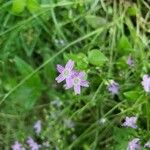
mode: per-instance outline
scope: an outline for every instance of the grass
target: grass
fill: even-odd
[[[148,1],[140,0],[130,1],[112,0],[108,1],[100,0],[64,0],[60,1],[56,0],[44,0],[38,1],[34,0],[20,1],[15,0],[6,2],[2,0],[0,2],[0,12],[1,16],[0,21],[0,45],[1,49],[0,60],[0,132],[0,147],[5,150],[10,149],[14,142],[18,140],[24,147],[28,148],[26,141],[29,135],[30,136],[45,149],[51,150],[55,149],[64,150],[127,150],[128,142],[136,137],[140,138],[142,147],[150,138],[149,127],[150,129],[149,94],[144,91],[141,83],[143,75],[150,73],[150,52],[149,48],[150,44],[149,36],[150,28],[150,6]],[[63,65],[70,59],[74,60],[76,69],[87,73],[87,79],[90,84],[90,88],[83,88],[80,95],[75,95],[73,90],[64,90],[63,85],[56,83],[55,79],[57,75],[56,66],[58,63]],[[138,129],[125,128],[121,126],[126,116],[138,116]],[[106,89],[111,79],[119,83],[119,94],[114,96]],[[42,120],[42,130],[40,134],[36,135],[33,129],[33,125],[38,120]],[[130,66],[126,63],[129,56],[133,59],[134,64]],[[44,146],[44,142],[48,142],[51,147]]]

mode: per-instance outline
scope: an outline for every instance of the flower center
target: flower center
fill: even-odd
[[[68,77],[70,74],[70,70],[66,69],[65,69],[63,73],[65,77]]]
[[[74,85],[78,85],[80,83],[80,79],[77,77],[75,78],[74,79]]]

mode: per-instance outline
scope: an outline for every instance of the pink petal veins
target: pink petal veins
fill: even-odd
[[[74,62],[75,61],[69,60],[66,65],[65,68],[72,70],[74,66]]]
[[[64,69],[64,67],[60,65],[57,65],[57,71],[60,73],[62,73]]]
[[[80,94],[81,92],[81,90],[80,85],[76,85],[78,86],[74,86],[75,95],[76,94]]]
[[[63,81],[64,79],[65,81],[65,78],[61,73],[56,79],[57,82],[59,83]]]

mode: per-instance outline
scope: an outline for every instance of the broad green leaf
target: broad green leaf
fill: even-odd
[[[113,135],[114,141],[115,139],[114,150],[126,150],[128,145],[128,143],[132,135],[134,138],[135,133],[136,133],[134,129],[130,128],[121,128],[115,127],[113,132],[114,134]]]
[[[12,7],[12,11],[15,13],[19,13],[23,12],[26,6],[26,0],[13,0]]]
[[[121,140],[123,141],[118,142],[120,143],[115,144],[114,149],[115,150],[127,150],[129,140],[128,142],[127,140],[125,141]]]
[[[77,65],[78,69],[82,70],[86,70],[88,66],[88,62],[87,57],[85,54],[81,53],[80,52],[77,56]]]
[[[32,67],[28,64],[22,59],[16,56],[14,59],[16,65],[19,72],[24,76],[26,76],[33,71]]]
[[[28,110],[32,109],[37,100],[40,96],[40,91],[36,89],[33,87],[29,86],[25,84],[25,85],[22,86],[15,91],[12,95],[13,104],[14,102],[15,104],[20,106],[22,110],[19,110],[23,112],[24,110]]]
[[[136,91],[131,91],[125,92],[123,93],[125,97],[129,99],[130,100],[137,100],[140,96],[140,95],[139,91],[135,90]]]
[[[83,53],[80,53],[76,55],[77,54],[70,53],[72,54],[65,54],[64,57],[66,60],[66,61],[70,59],[73,59],[71,60],[75,61],[76,65],[76,69],[79,70],[86,70],[88,66],[88,60],[87,56]]]
[[[41,93],[42,88],[42,84],[40,78],[38,74],[36,74],[34,75],[27,80],[13,95],[17,102],[19,103],[23,103],[25,109],[31,109],[35,103],[36,101],[39,97]],[[14,60],[15,62],[15,64],[19,73],[20,73],[22,78],[26,77],[28,75],[34,70],[30,65],[20,58],[16,56]]]
[[[88,60],[90,64],[98,66],[102,66],[106,61],[108,61],[107,57],[99,50],[93,50],[89,52],[88,55]]]
[[[90,27],[96,28],[101,26],[105,26],[107,24],[107,20],[104,18],[98,16],[92,15],[87,15],[85,18],[88,24],[92,26]]]
[[[32,13],[38,11],[40,7],[40,6],[37,0],[27,0],[27,6],[28,10]]]
[[[117,44],[117,49],[120,54],[129,54],[131,52],[132,46],[127,37],[126,36],[122,36],[119,40]]]
[[[21,73],[22,77],[26,77],[28,75],[35,70],[28,64],[23,60],[20,58],[16,56],[14,60],[18,71]],[[33,75],[28,81],[27,80],[28,85],[36,88],[37,90],[37,88],[41,89],[41,82],[40,78],[38,74]]]
[[[128,140],[130,136],[134,135],[136,133],[134,129],[130,128],[122,128],[114,127],[114,132],[113,130],[114,134],[114,139],[119,142],[120,141],[124,140]]]

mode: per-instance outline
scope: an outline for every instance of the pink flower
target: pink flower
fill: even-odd
[[[119,84],[113,80],[112,80],[110,84],[108,86],[108,91],[111,92],[112,95],[118,94],[119,92]]]
[[[134,62],[133,61],[130,55],[127,60],[127,64],[130,66],[132,66]]]
[[[29,146],[31,150],[39,150],[41,146],[36,143],[31,137],[28,137],[27,143]]]
[[[143,81],[140,83],[142,84],[145,91],[146,92],[150,92],[150,76],[146,74],[143,76]]]
[[[140,139],[138,138],[137,138],[133,139],[133,140],[129,142],[128,147],[128,149],[126,150],[140,150],[140,146],[139,143]]]
[[[24,149],[21,144],[20,144],[17,140],[13,146],[12,144],[12,150],[24,150]]]
[[[66,80],[67,87],[69,85],[70,81],[70,77],[71,77],[73,72],[72,71],[74,66],[74,62],[75,61],[69,60],[65,66],[65,69],[63,66],[59,65],[57,65],[57,69],[60,74],[56,79],[57,82],[59,83],[65,80]]]
[[[57,82],[59,83],[65,80],[66,82],[65,86],[64,84],[65,89],[67,89],[74,88],[75,94],[80,94],[81,92],[81,87],[89,87],[89,82],[84,79],[85,77],[85,73],[83,72],[79,72],[75,70],[73,70],[74,65],[74,61],[70,60],[69,60],[66,65],[65,68],[63,66],[59,65],[57,65],[57,69],[60,74],[56,79]]]
[[[125,122],[124,121],[123,126],[128,127],[135,128],[133,129],[137,128],[136,121],[137,123],[137,117],[126,117]]]
[[[41,131],[41,121],[39,120],[35,123],[34,128],[35,131],[38,135]]]
[[[73,87],[74,89],[75,94],[80,94],[81,92],[81,87],[89,87],[89,82],[84,79],[85,77],[85,73],[83,72],[78,72],[74,71],[74,73],[70,79],[69,82],[68,86],[66,83],[65,88],[68,89]]]

